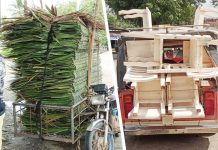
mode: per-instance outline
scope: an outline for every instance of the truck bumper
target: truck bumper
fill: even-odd
[[[168,126],[164,127],[160,126],[162,127],[127,127],[124,129],[125,135],[152,135],[169,134],[194,134],[211,133],[218,133],[218,126]]]

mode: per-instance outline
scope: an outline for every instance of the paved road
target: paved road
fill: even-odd
[[[218,150],[218,134],[214,135],[209,137],[196,135],[165,135],[147,136],[130,136],[126,137],[126,144],[127,150]]]

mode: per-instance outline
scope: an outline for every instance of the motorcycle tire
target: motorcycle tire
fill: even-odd
[[[96,134],[98,133],[96,132],[100,132],[104,130],[104,124],[103,122],[99,122],[94,128],[95,129],[91,131],[87,131],[85,137],[85,150],[96,150],[99,148],[93,147],[93,145],[94,139]],[[114,139],[111,128],[109,126],[108,135],[108,141],[107,141],[108,143],[107,150],[114,150]],[[104,134],[101,135],[104,136]]]

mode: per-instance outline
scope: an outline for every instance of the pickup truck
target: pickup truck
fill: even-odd
[[[137,30],[131,29],[131,31],[122,33],[119,42],[119,47],[117,67],[119,94],[119,99],[124,130],[126,135],[141,135],[164,134],[173,134],[218,133],[218,94],[217,90],[218,78],[218,39],[218,30],[214,29],[210,29],[201,24],[206,11],[211,12],[218,13],[216,9],[209,10],[202,8],[198,8],[195,15],[195,24],[187,26],[179,26],[151,27],[151,17],[148,8],[144,10],[137,10],[121,11],[120,14],[128,16],[126,18],[142,17],[145,25],[141,30]]]

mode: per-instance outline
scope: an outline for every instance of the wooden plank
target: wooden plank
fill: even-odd
[[[166,113],[165,107],[165,103],[162,99],[162,102],[160,104],[160,109],[161,115],[167,114]]]
[[[162,97],[162,89],[160,85],[160,79],[157,80],[150,81],[148,82],[143,82],[145,83],[139,82],[138,85],[138,96],[139,100],[147,100],[152,101],[154,100],[155,101],[164,99]]]
[[[190,44],[190,66],[193,68],[199,68],[203,66],[203,48],[202,41],[199,39],[197,38],[201,36],[197,35],[195,35],[196,38],[195,39],[191,39]]]
[[[183,128],[185,127],[177,128],[179,127],[175,128],[176,127],[168,128],[146,128],[139,130],[133,130],[135,131],[131,130],[129,132],[126,128],[125,135],[127,136],[131,136],[135,135],[133,136],[140,135],[158,135],[163,134],[161,135],[172,134],[193,134],[210,133],[218,133],[218,129],[217,126],[213,126],[211,127],[187,127]]]
[[[177,103],[188,103],[193,102],[193,99],[173,99],[169,100],[173,102],[171,102],[172,104]]]
[[[197,67],[202,68],[203,66],[203,52],[205,51],[201,40],[199,41],[198,41],[197,45],[198,43],[197,47],[198,45],[197,51],[198,49],[198,55],[197,58],[198,56],[197,64],[198,62]]]
[[[128,58],[127,58],[129,62],[151,62],[155,59],[152,57],[145,57],[147,58],[143,57],[139,56],[140,57],[136,56],[131,57],[133,56],[128,56]]]
[[[218,40],[217,39],[215,40],[211,40],[207,42],[207,45],[218,45]]]
[[[124,19],[128,19],[139,18],[141,17],[142,19],[144,16],[144,14],[133,14],[129,15],[125,15],[124,18]]]
[[[132,62],[131,61],[136,62],[145,61],[143,60],[149,58],[149,60],[154,57],[153,47],[154,45],[154,41],[152,40],[137,40],[139,41],[135,40],[137,41],[127,41],[126,43],[127,49],[127,53],[128,61]]]
[[[183,102],[177,103],[173,103],[173,106],[174,108],[179,107],[192,107],[193,105],[193,99],[192,102]]]
[[[172,115],[162,115],[162,123],[165,125],[173,125],[174,122],[173,119]]]
[[[218,71],[218,70],[217,66],[215,69],[215,67],[213,68],[187,68],[171,69],[157,69],[147,70],[147,73],[180,73],[195,72],[204,73]]]
[[[171,82],[171,74],[167,74],[166,79],[166,84],[170,84]]]
[[[158,75],[156,74],[151,74],[153,75],[144,73],[138,74],[136,74],[126,73],[123,79],[124,81],[135,82],[147,82],[152,81],[158,78]]]
[[[136,115],[138,112],[139,106],[139,102],[138,91],[137,93],[138,89],[138,83],[136,82],[134,90],[134,102],[133,100],[134,106],[133,111],[133,115]]]
[[[176,66],[180,68],[188,68],[190,66],[187,64],[183,64],[185,63],[182,64],[162,64],[162,66],[169,66],[170,65],[170,67],[172,67]]]
[[[173,104],[173,100],[168,100],[168,113],[172,114]]]
[[[142,14],[146,12],[146,9],[131,9],[129,10],[121,10],[117,13],[120,15],[125,15],[138,14]]]
[[[156,79],[156,80],[151,81],[143,83],[144,82],[139,82],[138,85],[139,89],[138,87],[139,91],[146,92],[161,92],[162,89],[160,85],[160,79]]]
[[[217,77],[218,76],[218,72],[216,71],[211,71],[213,72],[199,73],[191,72],[187,72],[187,76],[189,77],[201,79],[212,78]]]
[[[195,97],[194,92],[194,90],[197,90],[197,88],[195,88],[193,79],[188,77],[187,76],[183,74],[184,75],[172,75],[171,78],[170,90],[169,90],[171,94],[172,95],[168,98],[171,100],[175,100],[176,102],[176,100],[180,101],[181,99],[181,102],[185,100],[189,100],[192,99],[192,101]]]
[[[136,102],[136,103],[133,109],[133,116],[137,116],[139,111],[139,102]]]
[[[153,47],[154,55],[154,61],[159,62],[160,62],[161,65],[162,63],[162,57],[160,61],[160,58],[161,52],[163,48],[163,40],[159,38],[155,38],[154,41],[154,49]]]
[[[172,111],[172,114],[174,119],[185,118],[204,118],[205,116],[203,109],[203,107],[199,108],[202,109],[198,112],[197,113],[196,108],[192,107],[194,108],[190,107],[174,107]]]
[[[180,121],[174,120],[174,125],[177,126],[175,125],[182,126],[191,126],[195,125],[193,126],[206,125],[217,126],[217,121],[215,120],[196,120]],[[125,122],[125,125],[128,126],[149,126],[147,125],[155,127],[157,126],[161,127],[159,126],[166,126],[161,122],[163,121],[160,121],[144,120],[140,122],[138,120],[134,121],[131,120],[131,122]]]
[[[160,63],[158,62],[124,62],[124,65],[128,67],[134,66],[139,67],[148,67],[153,66],[151,67],[156,66],[160,66]]]
[[[198,90],[195,90],[194,93],[195,97],[194,102],[195,107],[197,111],[198,112],[204,111],[201,109],[202,107],[199,101],[200,99],[199,100],[199,95]],[[195,84],[195,88],[198,88],[197,84],[196,86]]]
[[[183,63],[189,64],[189,62],[190,56],[189,58],[190,54],[190,41],[183,41]]]
[[[145,104],[149,103],[156,104],[160,104],[162,100],[160,99],[153,99],[155,100],[151,99],[153,100],[149,99],[140,99],[140,104]]]
[[[133,110],[129,113],[128,118],[129,119],[143,119],[156,120],[161,118],[160,111],[160,109],[156,107],[150,108],[152,107],[148,108],[144,107],[139,107],[138,113],[137,116],[134,116],[133,114]]]
[[[133,18],[136,18],[141,17],[143,21],[143,29],[146,31],[152,31],[152,22],[151,13],[149,9],[147,8],[145,9],[139,9],[123,10],[119,11],[119,15],[124,15],[125,20],[126,19],[131,18],[129,19]]]
[[[139,97],[140,101],[142,99],[153,101],[154,100],[162,100],[162,92],[160,91],[156,91],[148,92],[140,91],[142,92],[138,92]]]
[[[155,107],[156,108],[160,108],[161,104],[160,106],[160,103],[141,103],[140,101],[139,106],[140,107],[147,108],[145,107],[150,108],[154,108]],[[152,100],[151,99],[151,101],[152,101]]]
[[[208,86],[209,88],[210,84],[208,80],[201,80],[200,83],[201,86]]]
[[[160,64],[164,63],[163,62],[163,43],[164,45],[163,40],[164,39],[160,38],[159,50],[160,50],[159,54],[161,54],[159,56]]]
[[[197,49],[197,40],[196,39],[192,39],[191,41],[190,39],[190,52],[189,56],[190,58],[189,63],[192,68],[198,67],[197,66],[196,61],[197,53],[196,55],[197,51],[196,53]]]
[[[165,78],[165,74],[161,74],[160,84],[162,88],[163,87],[166,86],[166,83],[165,80],[166,82]]]

